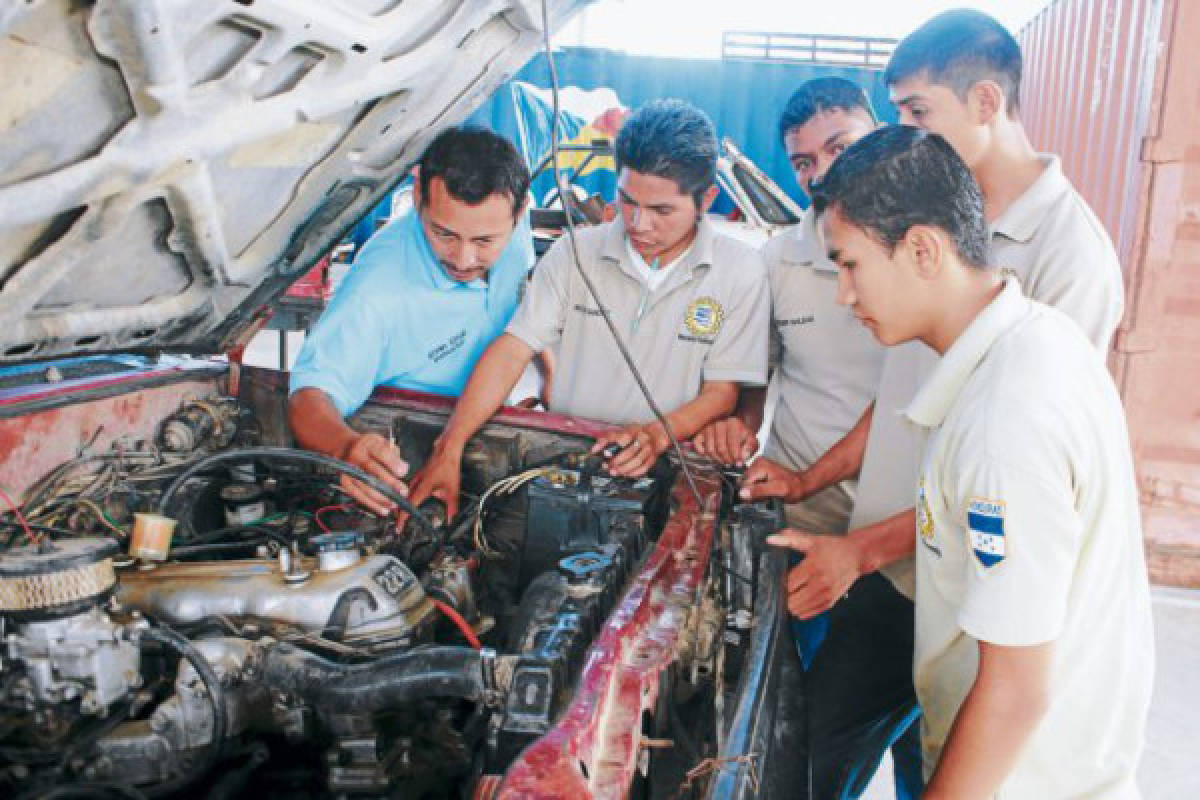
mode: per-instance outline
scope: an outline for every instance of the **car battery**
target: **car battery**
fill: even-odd
[[[521,585],[525,585],[536,576],[553,568],[563,557],[611,544],[620,545],[628,564],[640,557],[647,538],[660,521],[665,505],[666,481],[649,477],[634,479],[615,478],[601,475],[590,476],[572,469],[557,469],[529,483],[528,489],[528,508],[521,564]]]

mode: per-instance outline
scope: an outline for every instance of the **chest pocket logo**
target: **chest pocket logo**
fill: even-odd
[[[685,313],[685,325],[691,334],[697,336],[715,336],[719,331],[722,325],[724,317],[724,310],[720,303],[712,297],[706,296],[698,298],[690,303]]]
[[[967,511],[967,526],[972,549],[977,561],[985,570],[989,570],[1004,561],[1007,555],[1007,542],[1004,527],[1005,504],[1000,501],[977,498],[970,501]]]
[[[940,558],[942,554],[940,549],[935,542],[935,528],[932,514],[928,500],[925,480],[922,476],[918,485],[916,512],[916,519],[918,532],[922,543],[936,555]]]

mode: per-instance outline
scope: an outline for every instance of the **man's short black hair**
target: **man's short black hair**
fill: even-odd
[[[895,125],[876,130],[843,152],[814,191],[813,203],[819,214],[831,208],[892,251],[914,225],[926,225],[943,230],[954,243],[959,259],[970,266],[987,267],[989,237],[985,221],[982,192],[964,161],[942,137],[915,127]]]
[[[677,184],[681,193],[691,194],[699,206],[703,193],[715,183],[718,148],[715,129],[711,120],[703,111],[680,99],[656,100],[641,107],[626,119],[616,138],[615,151],[617,169],[628,168],[640,173],[671,179]]]
[[[993,80],[1003,89],[1006,99],[1006,111],[1012,116],[1019,108],[1019,90],[1022,73],[1022,57],[1018,43],[1009,31],[994,18],[982,12],[962,9],[945,12],[934,17],[906,37],[897,45],[884,72],[884,81],[889,86],[925,73],[929,82],[950,88],[963,100],[970,88],[982,80]]]
[[[779,119],[779,133],[782,140],[793,129],[804,125],[820,112],[838,109],[848,112],[860,109],[866,112],[873,122],[878,120],[864,90],[852,81],[836,76],[826,76],[806,81],[790,96]]]
[[[418,177],[422,207],[429,202],[431,180],[440,176],[450,196],[469,205],[477,205],[493,194],[507,195],[513,203],[514,217],[522,209],[531,180],[529,171],[521,155],[509,140],[481,127],[464,126],[445,130],[435,137],[420,158]]]

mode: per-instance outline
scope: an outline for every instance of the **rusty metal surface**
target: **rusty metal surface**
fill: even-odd
[[[1195,45],[1200,37],[1200,5],[1192,0],[1169,0],[1164,4],[1161,40],[1162,55],[1155,79],[1155,96],[1146,137],[1139,154],[1149,176],[1139,204],[1142,208],[1135,244],[1127,303],[1126,342],[1120,357],[1119,378],[1134,447],[1151,575],[1158,583],[1200,587],[1200,424],[1200,321],[1200,139],[1197,135],[1196,117],[1200,95],[1200,53]]]
[[[97,452],[107,450],[113,441],[127,436],[139,439],[152,435],[158,422],[179,408],[186,400],[211,395],[220,391],[218,378],[204,380],[184,380],[164,386],[134,390],[115,396],[87,400],[87,389],[76,390],[80,402],[58,408],[10,418],[0,418],[0,482],[15,498],[37,479],[62,463],[75,457],[81,444],[92,442],[92,449]],[[132,387],[138,386],[136,378],[118,379]],[[109,382],[102,380],[103,388],[109,388]]]
[[[1023,30],[1020,37],[1026,58],[1022,115],[1037,148],[1061,153],[1066,173],[1104,223],[1118,248],[1126,283],[1126,311],[1110,359],[1126,410],[1135,460],[1151,578],[1159,583],[1200,587],[1200,388],[1193,376],[1200,374],[1200,147],[1196,119],[1200,90],[1200,4],[1189,0],[1056,0]]]

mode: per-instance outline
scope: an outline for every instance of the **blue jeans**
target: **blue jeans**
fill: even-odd
[[[919,713],[912,684],[913,604],[877,573],[862,577],[830,611],[808,621],[792,620],[792,629],[804,669],[800,691],[809,734],[807,748],[812,786],[812,800],[852,800],[862,794],[888,748],[892,749],[897,800],[917,800],[923,787],[919,740]]]

